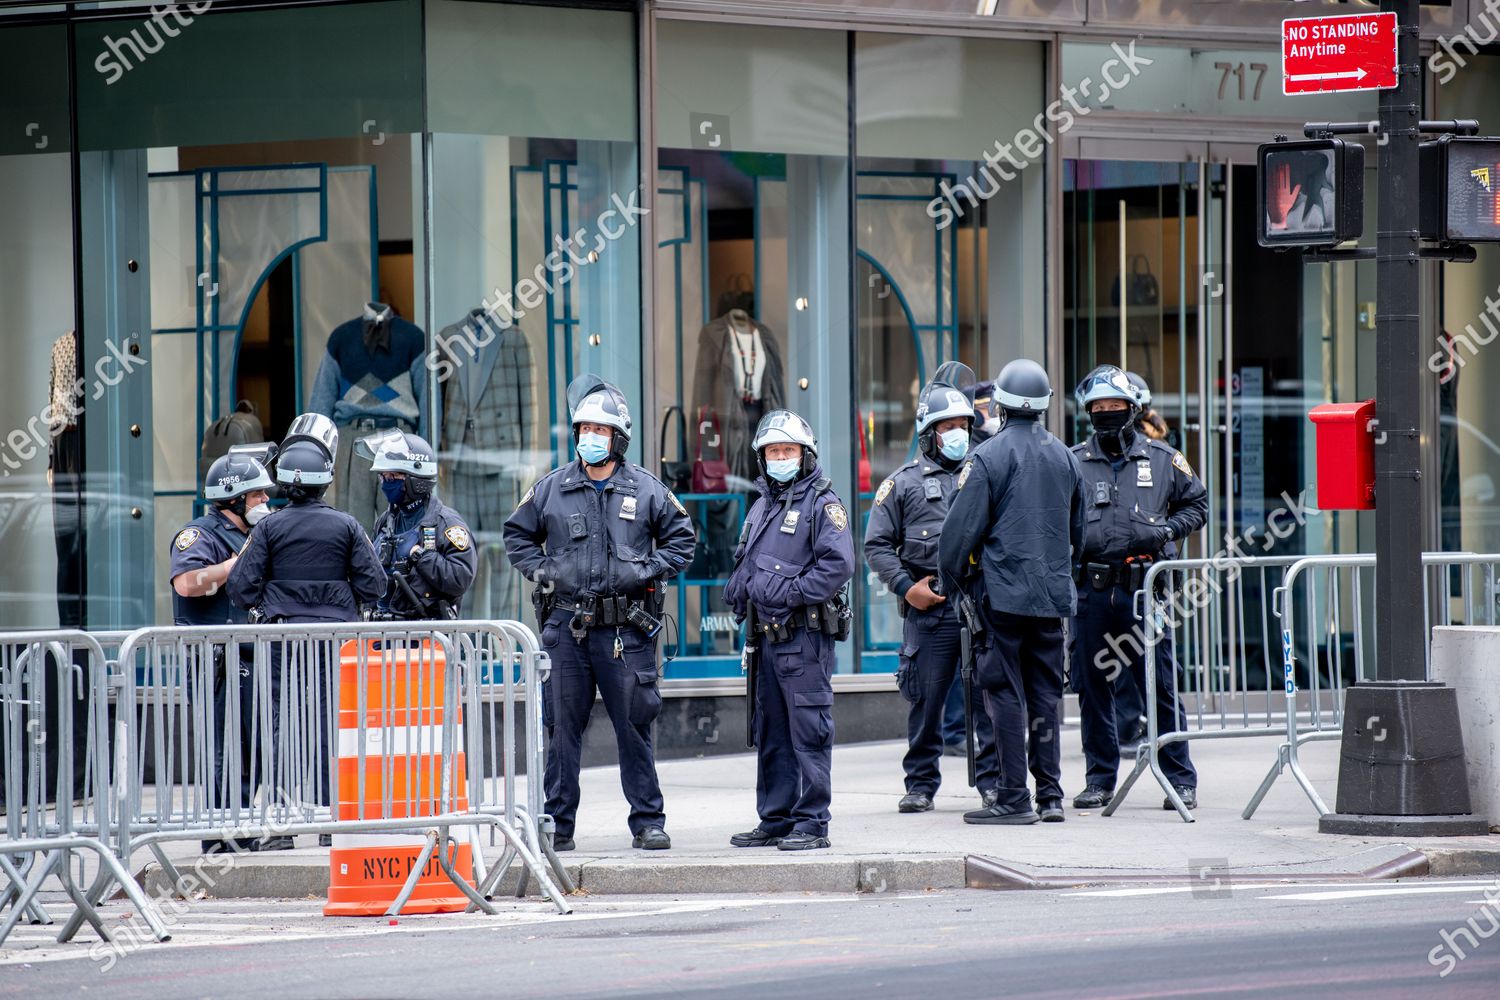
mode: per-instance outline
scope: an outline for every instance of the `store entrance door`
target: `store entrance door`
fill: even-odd
[[[1152,389],[1152,405],[1167,425],[1167,441],[1182,452],[1205,483],[1211,500],[1206,530],[1189,543],[1188,556],[1209,556],[1220,550],[1226,536],[1250,536],[1256,543],[1245,552],[1298,550],[1267,534],[1268,517],[1301,492],[1305,469],[1305,371],[1309,362],[1302,338],[1302,268],[1298,257],[1260,249],[1255,238],[1255,168],[1252,149],[1221,152],[1203,144],[1182,160],[1183,144],[1173,143],[1174,159],[1069,159],[1064,164],[1063,384],[1072,442],[1084,440],[1091,428],[1072,399],[1072,387],[1097,364],[1117,364],[1144,377]]]

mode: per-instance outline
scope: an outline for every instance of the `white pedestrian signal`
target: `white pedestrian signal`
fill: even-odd
[[[1298,246],[1328,247],[1359,238],[1363,232],[1363,148],[1359,144],[1338,139],[1270,143],[1259,146],[1258,164],[1259,244],[1268,247]]]

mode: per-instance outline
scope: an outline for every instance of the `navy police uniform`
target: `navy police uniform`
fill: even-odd
[[[359,619],[361,604],[372,604],[386,593],[387,579],[368,537],[355,518],[316,499],[287,506],[257,524],[226,583],[232,601],[242,609],[258,608],[266,621],[307,622],[351,622]]]
[[[761,831],[777,839],[795,832],[826,838],[830,816],[833,730],[831,678],[835,662],[835,636],[822,628],[807,628],[807,609],[826,619],[826,609],[853,575],[855,563],[847,509],[830,487],[817,467],[787,485],[769,486],[764,475],[756,483],[760,495],[751,506],[735,554],[735,565],[725,587],[725,600],[741,619],[753,608],[764,632],[760,637],[762,666],[755,690],[754,735],[758,755],[757,804]]]
[[[597,691],[614,726],[623,792],[630,806],[629,828],[638,837],[651,827],[664,827],[663,801],[654,762],[652,726],[661,709],[655,639],[630,622],[632,608],[660,615],[663,581],[679,575],[692,559],[696,536],[685,508],[666,486],[639,465],[621,461],[610,478],[599,483],[589,478],[581,461],[575,460],[544,477],[527,493],[503,527],[504,542],[510,562],[538,587],[537,603],[542,645],[551,656],[551,675],[544,685],[544,711],[549,747],[546,762],[547,811],[554,818],[557,838],[572,840],[578,807],[582,741]],[[576,618],[581,638],[572,631]]]
[[[1076,608],[1071,555],[1082,543],[1083,515],[1078,460],[1033,417],[1010,412],[997,434],[979,445],[963,467],[940,540],[939,563],[949,594],[968,584],[981,592],[985,628],[976,639],[979,684],[993,721],[1000,760],[997,810],[1015,812],[1031,809],[1026,780],[1028,762],[1035,781],[1038,804],[1062,799],[1060,764],[1060,712],[1064,672],[1063,619]],[[977,553],[978,573],[971,571]]]
[[[909,748],[903,760],[907,792],[935,796],[941,782],[942,730],[948,696],[960,671],[960,622],[956,600],[946,600],[923,612],[907,603],[905,595],[916,582],[931,575],[939,590],[938,542],[956,485],[957,472],[924,455],[898,468],[877,490],[869,518],[864,549],[866,561],[899,602],[899,610],[904,620],[898,683],[911,705],[908,714]],[[979,742],[976,758],[976,786],[982,794],[992,792],[999,782],[993,728],[982,712],[974,723]]]
[[[434,495],[388,507],[375,522],[375,549],[389,581],[386,592],[377,604],[378,610],[398,619],[411,620],[460,617],[461,600],[475,578],[477,560],[472,537],[463,519]],[[398,572],[406,588],[396,581]]]
[[[1144,690],[1145,666],[1140,644],[1135,639],[1134,597],[1152,560],[1176,557],[1176,543],[1203,525],[1207,509],[1207,491],[1182,455],[1169,445],[1137,433],[1122,454],[1111,456],[1101,446],[1097,434],[1072,449],[1082,467],[1087,529],[1077,572],[1079,603],[1074,632],[1073,673],[1079,692],[1087,785],[1113,791],[1119,765],[1113,681],[1121,668],[1130,671],[1137,686]],[[1157,648],[1156,691],[1159,732],[1185,729],[1186,719],[1174,696],[1176,664],[1169,635]],[[1196,788],[1197,778],[1185,741],[1166,743],[1160,751],[1164,775],[1173,786]]]

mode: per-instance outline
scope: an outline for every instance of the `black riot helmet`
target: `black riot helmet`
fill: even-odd
[[[578,426],[583,423],[593,423],[611,427],[613,431],[611,438],[610,458],[623,462],[631,439],[633,423],[625,396],[615,385],[590,372],[574,379],[568,386],[567,397],[575,445],[579,436]]]
[[[811,473],[817,466],[817,440],[809,423],[799,415],[787,409],[777,409],[766,414],[758,424],[752,443],[761,472],[769,480],[764,449],[771,444],[788,443],[801,445],[803,450],[800,478]]]
[[[232,451],[215,460],[211,465],[205,477],[202,497],[217,507],[231,511],[242,519],[246,517],[246,502],[249,494],[258,491],[269,492],[276,488],[264,464],[254,456]]]
[[[924,454],[937,461],[938,455],[935,427],[948,419],[961,418],[966,420],[971,431],[977,417],[970,394],[977,381],[972,369],[959,362],[948,362],[939,367],[933,378],[923,389],[919,397],[915,420],[919,447]]]
[[[1008,415],[1039,417],[1046,410],[1053,393],[1050,381],[1044,368],[1035,361],[1023,358],[1011,361],[1004,367],[996,378],[994,400]]]
[[[437,476],[437,463],[434,451],[425,439],[418,435],[391,428],[361,438],[355,445],[355,454],[370,461],[372,473],[399,472],[405,474],[405,485],[402,503],[425,499],[431,495]]]
[[[332,482],[334,461],[321,444],[311,440],[299,440],[286,445],[278,455],[276,465],[276,479],[283,487],[289,499],[295,504],[318,499]]]

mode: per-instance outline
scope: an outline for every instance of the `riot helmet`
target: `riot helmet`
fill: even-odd
[[[261,517],[249,518],[248,510],[265,508],[264,500],[254,508],[246,508],[250,495],[257,492],[268,494],[275,486],[265,465],[255,457],[232,450],[211,464],[205,478],[202,496],[216,507],[231,512],[249,524],[258,521]]]
[[[1011,361],[1002,369],[996,378],[994,400],[1007,414],[1036,417],[1045,412],[1053,393],[1050,381],[1044,368],[1034,361],[1022,358]]]
[[[1149,385],[1143,377],[1132,371],[1126,371],[1126,379],[1136,391],[1141,410],[1149,409],[1152,402],[1152,395]]]
[[[579,425],[586,423],[608,426],[613,430],[607,455],[596,461],[585,460],[588,465],[600,466],[612,459],[623,462],[631,439],[633,424],[624,394],[612,384],[593,374],[584,374],[573,380],[567,390],[570,418],[575,445],[582,445]]]
[[[1133,439],[1135,432],[1135,421],[1142,408],[1139,392],[1122,369],[1113,365],[1101,365],[1085,376],[1075,391],[1075,397],[1081,410],[1089,416],[1101,448],[1113,454],[1122,454]],[[1121,400],[1126,404],[1125,409],[1095,410],[1095,405],[1105,400]]]
[[[958,462],[967,450],[969,436],[974,426],[976,414],[972,399],[965,391],[973,388],[977,381],[972,370],[960,362],[948,362],[941,366],[919,396],[915,420],[920,450],[934,461]],[[936,429],[937,425],[953,418],[961,418],[966,421],[961,448],[950,447],[952,441],[940,441]]]
[[[303,503],[320,497],[333,480],[333,458],[326,453],[322,445],[313,440],[303,439],[285,445],[278,456],[276,466],[276,479],[284,488],[292,503]]]
[[[780,443],[796,444],[802,447],[801,467],[796,478],[810,474],[817,465],[817,441],[812,429],[806,420],[790,410],[778,409],[766,414],[759,423],[752,441],[752,449],[756,455],[761,471],[769,481],[773,481],[764,452],[767,446]]]
[[[355,445],[355,454],[371,461],[371,471],[382,478],[382,491],[390,503],[397,504],[425,500],[431,495],[437,476],[437,463],[433,449],[423,437],[392,428],[361,438]],[[400,478],[387,479],[385,474],[402,473]],[[386,488],[387,483],[393,484],[391,489]]]
[[[320,413],[309,412],[298,415],[291,423],[281,445],[283,450],[294,443],[305,441],[312,442],[325,451],[331,460],[336,456],[338,448],[338,429],[330,418]]]

